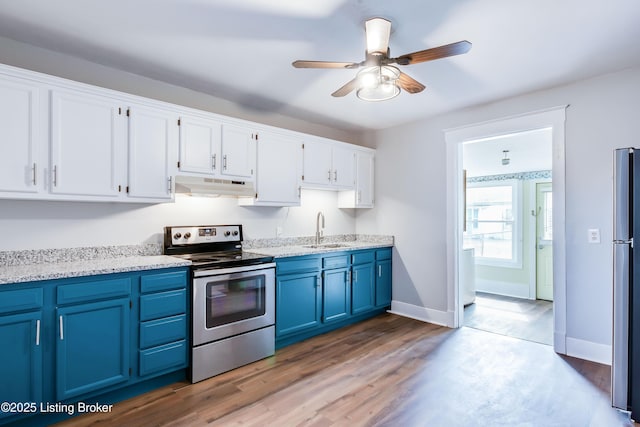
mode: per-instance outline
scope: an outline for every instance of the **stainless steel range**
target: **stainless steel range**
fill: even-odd
[[[165,227],[164,242],[164,254],[192,260],[192,293],[191,378],[194,383],[274,354],[275,345],[275,264],[272,257],[242,253],[242,225],[213,225],[208,226],[179,226]]]

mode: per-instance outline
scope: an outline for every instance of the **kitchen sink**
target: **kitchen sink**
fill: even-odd
[[[329,249],[336,248],[344,248],[349,247],[348,245],[339,243],[328,243],[324,244],[321,244],[303,245],[303,247],[308,248],[325,248]]]

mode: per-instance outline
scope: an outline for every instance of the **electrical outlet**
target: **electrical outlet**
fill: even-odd
[[[588,229],[588,242],[591,243],[599,243],[601,242],[600,237],[600,230],[598,229]]]

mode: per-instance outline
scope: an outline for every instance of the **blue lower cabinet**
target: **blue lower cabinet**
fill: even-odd
[[[322,320],[324,323],[338,321],[348,317],[350,314],[351,299],[349,281],[349,270],[346,268],[334,270],[325,270],[323,273],[323,280],[322,284],[323,292],[323,313]]]
[[[38,403],[42,401],[43,380],[42,373],[43,357],[42,346],[42,311],[0,316],[0,342],[2,346],[0,353],[0,402],[33,402]],[[9,411],[0,411],[0,419],[12,415]],[[0,299],[5,295],[0,294]]]
[[[167,344],[140,351],[139,368],[139,372],[140,376],[146,376],[159,373],[174,368],[184,367],[187,363],[188,351],[186,340],[182,340],[177,342]]]
[[[385,260],[376,261],[376,294],[375,299],[376,307],[387,307],[391,305],[392,295],[392,277],[391,262],[390,258]]]
[[[128,380],[130,375],[130,298],[118,299],[58,308],[56,312],[57,325],[56,356],[56,400],[63,400],[89,393]]]
[[[321,312],[322,302],[320,282],[320,276],[318,272],[309,273],[293,274],[282,276],[278,276],[276,280],[276,337],[284,335],[303,331],[314,328],[320,324],[321,320]]]
[[[366,263],[368,264],[357,265],[352,267],[352,299],[351,314],[354,315],[369,311],[375,308],[375,288],[374,263]]]
[[[381,314],[391,301],[391,248],[374,249],[336,252],[324,255],[295,256],[276,260],[277,267],[276,328],[276,347],[278,348]]]

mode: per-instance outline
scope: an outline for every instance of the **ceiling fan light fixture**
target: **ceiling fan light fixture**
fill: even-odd
[[[367,101],[381,101],[390,99],[395,97],[401,92],[397,82],[400,76],[400,70],[395,67],[387,65],[368,67],[359,72],[357,78],[360,86],[356,93],[358,98]]]
[[[368,54],[387,54],[388,48],[388,43],[391,30],[391,22],[382,18],[373,18],[365,21],[366,45]]]

